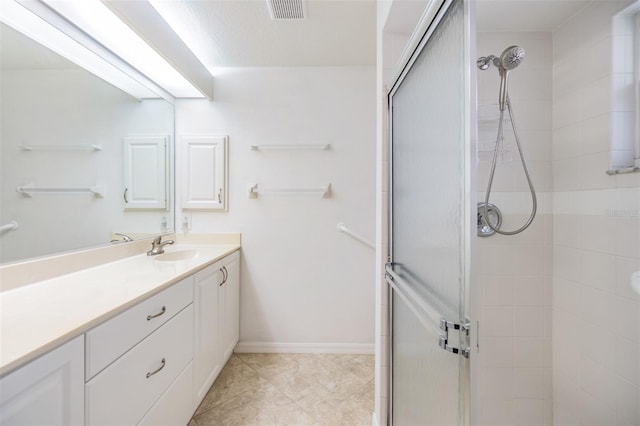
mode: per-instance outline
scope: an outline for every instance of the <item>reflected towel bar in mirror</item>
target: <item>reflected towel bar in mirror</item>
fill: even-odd
[[[32,197],[35,193],[62,194],[70,194],[91,193],[98,198],[104,198],[105,191],[105,187],[97,185],[90,187],[41,187],[29,186],[17,187],[16,191],[28,197]]]
[[[102,151],[102,145],[96,144],[90,144],[88,145],[70,145],[66,146],[50,145],[43,145],[21,146],[20,148],[24,151],[46,150],[67,151]]]

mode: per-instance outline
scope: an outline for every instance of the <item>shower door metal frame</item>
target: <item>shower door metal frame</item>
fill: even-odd
[[[469,319],[470,350],[467,359],[460,355],[460,376],[457,378],[462,388],[466,390],[463,395],[459,395],[459,409],[463,414],[463,425],[477,424],[478,412],[477,389],[478,385],[477,372],[477,354],[480,350],[478,339],[479,324],[477,312],[478,289],[475,283],[474,273],[476,269],[475,250],[475,243],[477,192],[476,152],[477,148],[477,73],[472,58],[476,58],[476,29],[475,2],[471,0],[430,0],[424,12],[414,30],[400,59],[390,87],[387,92],[388,182],[388,250],[387,259],[390,265],[393,261],[393,118],[392,97],[408,73],[411,67],[449,9],[455,1],[464,1],[464,39],[466,64],[465,69],[465,78],[467,85],[465,92],[464,109],[466,117],[465,126],[465,188],[463,224],[466,231],[464,235],[465,266],[464,277],[464,285],[461,291],[462,308],[461,317]],[[390,336],[387,347],[387,354],[389,362],[387,390],[387,425],[393,426],[393,304],[394,288],[388,284],[388,328]]]

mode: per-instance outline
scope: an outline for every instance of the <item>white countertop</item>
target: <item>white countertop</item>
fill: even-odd
[[[165,248],[167,253],[185,249],[198,248],[198,256],[191,259],[169,262],[158,260],[145,254],[137,255],[0,293],[0,376],[26,363],[136,304],[214,262],[239,249],[240,245],[204,245],[179,244]]]

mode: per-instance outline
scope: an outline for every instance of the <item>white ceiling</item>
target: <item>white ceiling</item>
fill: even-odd
[[[330,66],[375,65],[376,0],[307,0],[307,18],[302,20],[271,20],[265,0],[155,0],[154,4],[163,14],[168,13],[172,18],[171,24],[209,69],[224,67],[289,66]],[[478,31],[552,31],[591,1],[589,0],[477,0]],[[58,55],[25,38],[12,29],[2,26],[2,68],[36,69],[41,68],[67,68],[75,66]],[[411,16],[419,15],[423,1],[404,0],[410,7]]]
[[[222,67],[295,66],[331,66],[374,65],[376,58],[376,0],[307,0],[307,18],[300,20],[271,20],[266,0],[212,0],[208,1],[188,0],[173,1],[155,0],[153,4],[205,65],[211,69]]]
[[[478,31],[529,31],[548,32],[555,30],[573,15],[588,4],[592,0],[477,0],[476,14]]]

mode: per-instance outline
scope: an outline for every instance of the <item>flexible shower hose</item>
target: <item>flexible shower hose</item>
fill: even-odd
[[[532,210],[529,218],[524,225],[517,229],[512,231],[504,231],[497,229],[491,224],[490,217],[488,213],[489,200],[495,172],[499,150],[502,144],[503,134],[504,108],[500,112],[497,139],[487,188],[483,207],[487,225],[495,232],[504,235],[514,235],[520,233],[529,227],[535,217],[537,209],[537,197],[529,173],[520,143],[516,125],[510,101],[508,95],[506,97],[506,104],[514,133],[516,144],[532,198]]]

